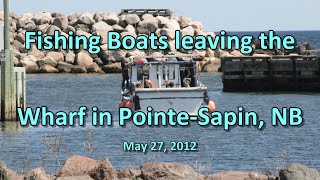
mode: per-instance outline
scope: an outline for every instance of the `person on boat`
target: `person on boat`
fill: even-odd
[[[174,83],[173,82],[169,80],[165,80],[164,82],[166,86],[166,88],[170,88],[174,87]]]
[[[129,87],[129,67],[128,62],[126,58],[125,58],[121,61],[122,75],[122,90],[128,89]]]

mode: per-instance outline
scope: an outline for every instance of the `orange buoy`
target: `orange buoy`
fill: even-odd
[[[208,109],[211,111],[215,111],[216,109],[216,107],[214,101],[209,101],[208,105]]]
[[[152,81],[150,80],[145,80],[146,86],[149,88],[154,88],[154,85]]]
[[[125,107],[125,102],[124,101],[120,101],[120,104],[119,102],[118,108],[121,108]]]
[[[129,109],[134,110],[134,106],[133,102],[129,101],[126,103],[125,102],[125,107],[127,108],[131,108]]]

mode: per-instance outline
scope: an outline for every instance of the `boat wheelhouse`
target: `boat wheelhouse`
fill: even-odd
[[[152,107],[154,111],[161,111],[166,112],[171,108],[177,112],[186,112],[190,115],[197,115],[198,111],[201,107],[208,106],[209,100],[207,89],[199,80],[199,75],[196,69],[196,62],[192,60],[192,55],[166,55],[162,56],[142,56],[130,57],[131,61],[129,65],[129,82],[127,87],[123,92],[123,98],[119,107],[129,107],[136,111],[147,112],[147,107]],[[184,61],[169,61],[173,58],[184,58]],[[148,62],[147,59],[158,59],[163,61]]]

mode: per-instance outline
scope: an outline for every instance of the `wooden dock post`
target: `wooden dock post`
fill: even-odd
[[[10,47],[9,18],[9,0],[4,0],[4,21],[3,36],[2,40],[4,41],[4,50],[2,50],[0,54],[1,64],[1,121],[11,121],[17,119],[16,114],[16,108],[21,107],[25,108],[25,69],[14,68],[13,60],[14,56],[13,49],[12,51]],[[23,101],[23,103],[20,102]]]

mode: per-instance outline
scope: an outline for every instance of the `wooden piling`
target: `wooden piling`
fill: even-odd
[[[0,51],[1,69],[1,110],[1,121],[8,121],[17,120],[16,111],[17,107],[21,107],[25,108],[25,68],[14,68],[13,60],[14,56],[13,50],[11,50],[10,45],[9,22],[9,0],[4,0],[4,26],[2,34],[3,34],[3,38],[1,39],[4,45],[4,50]]]

